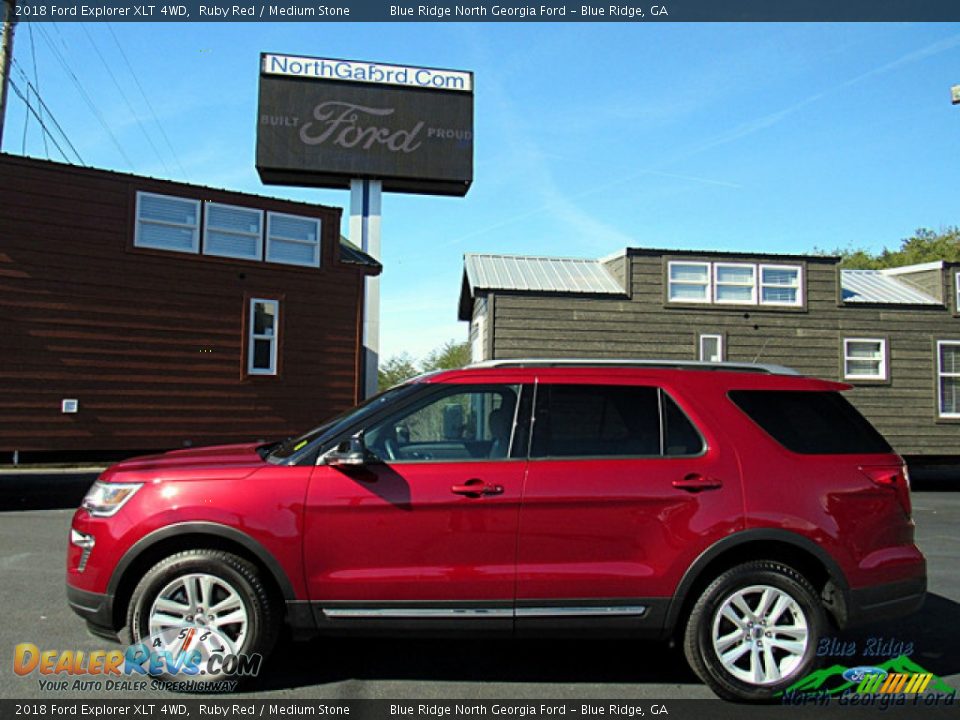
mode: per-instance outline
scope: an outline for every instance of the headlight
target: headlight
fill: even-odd
[[[98,517],[108,517],[114,515],[143,485],[139,483],[108,483],[97,480],[84,497],[81,506],[93,516]]]

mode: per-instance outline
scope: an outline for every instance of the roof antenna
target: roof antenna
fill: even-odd
[[[768,337],[754,358],[752,362],[756,363],[765,350],[767,346],[772,338]],[[758,326],[755,325],[754,328],[758,330]]]

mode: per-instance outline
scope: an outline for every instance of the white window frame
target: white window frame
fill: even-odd
[[[713,302],[717,304],[731,305],[754,305],[757,303],[758,273],[757,265],[752,263],[716,262],[713,265]],[[719,279],[719,272],[720,268],[750,268],[752,275],[752,280],[750,284],[739,282],[721,282]],[[751,288],[751,299],[748,301],[737,299],[729,300],[721,300],[719,297],[719,291],[721,287],[749,287]]]
[[[873,338],[851,337],[843,339],[843,375],[845,380],[872,381],[888,381],[887,352],[887,338]],[[851,373],[848,369],[848,361],[861,361],[869,358],[856,357],[849,354],[848,345],[855,342],[866,343],[877,343],[879,347],[879,355],[878,374],[874,375]]]
[[[485,312],[480,314],[474,319],[475,333],[471,343],[471,362],[476,363],[484,360],[485,348],[485,323],[486,317]]]
[[[157,193],[137,191],[136,196],[134,243],[135,247],[176,252],[191,253],[198,254],[200,243],[201,200]],[[168,222],[149,219],[141,220],[141,201],[142,197],[152,197],[183,202],[192,203],[196,209],[196,223],[192,224]],[[186,250],[160,245],[146,243],[141,238],[141,225],[142,221],[154,225],[160,225],[170,227],[191,229],[193,234],[191,250]]]
[[[768,306],[801,307],[803,304],[803,267],[800,265],[776,264],[760,264],[758,268],[758,275],[757,279],[758,291],[757,295],[759,304]],[[788,270],[797,272],[797,281],[796,285],[785,286],[781,285],[763,283],[763,273],[765,269],[780,270]],[[796,288],[796,301],[792,303],[779,301],[765,301],[763,298],[763,291],[764,287],[779,288]]]
[[[266,261],[282,264],[303,267],[320,267],[321,263],[322,227],[320,219],[311,217],[269,211],[267,215],[266,226]],[[308,221],[314,223],[316,228],[316,242],[310,242],[297,238],[292,238],[281,236],[275,236],[272,232],[272,219],[284,217],[302,221]],[[284,242],[289,242],[306,245],[312,245],[314,249],[314,263],[303,263],[282,259],[278,259],[272,256],[272,239],[276,237]]]
[[[251,298],[248,308],[249,318],[247,345],[247,375],[277,375],[277,365],[280,325],[279,300],[263,298]],[[257,303],[274,306],[274,326],[272,335],[260,334],[255,333],[255,311]],[[267,340],[271,341],[270,365],[268,369],[254,367],[255,340]]]
[[[943,372],[943,357],[942,348],[946,346],[956,346],[960,347],[960,341],[941,340],[937,342],[937,376],[936,380],[937,388],[937,403],[938,417],[946,419],[960,419],[960,413],[952,412],[944,412],[942,379],[945,377],[953,377],[960,378],[960,372]]]
[[[700,334],[698,340],[698,359],[702,362],[714,362],[707,359],[704,352],[704,340],[709,339],[715,339],[717,342],[717,346],[719,358],[716,362],[724,362],[724,339],[722,334]]]
[[[254,208],[207,201],[204,208],[203,229],[203,255],[258,261],[262,260],[263,247],[264,211]],[[232,229],[222,228],[210,225],[210,208],[236,209],[257,214],[258,218],[258,228],[256,232],[245,232]],[[208,246],[208,233],[210,229],[225,234],[256,239],[256,251],[254,255],[248,255],[225,252],[212,252]]]
[[[960,315],[960,272],[955,273],[955,312]]]
[[[710,304],[712,300],[712,272],[711,263],[703,261],[693,261],[677,260],[668,262],[667,275],[667,302],[680,303]],[[705,278],[704,282],[696,282],[688,280],[674,280],[672,277],[672,268],[676,265],[699,266],[705,268]],[[705,293],[703,299],[679,298],[672,298],[671,287],[675,285],[697,286],[698,287],[705,286]]]

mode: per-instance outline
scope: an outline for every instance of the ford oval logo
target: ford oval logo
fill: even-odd
[[[851,682],[861,682],[865,676],[872,675],[879,675],[885,678],[888,672],[880,668],[869,666],[857,666],[846,670],[842,674],[844,679]]]

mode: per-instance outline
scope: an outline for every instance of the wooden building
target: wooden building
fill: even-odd
[[[365,276],[381,271],[378,263],[339,236],[341,210],[10,155],[0,155],[0,327],[0,456],[51,457],[50,453],[135,451],[284,437],[304,430],[358,402],[361,384],[361,324]]]
[[[725,360],[783,364],[809,375],[847,382],[855,386],[848,396],[902,454],[933,463],[960,462],[960,264],[938,262],[880,271],[842,270],[836,257],[682,251],[630,248],[606,259],[590,260],[467,254],[459,306],[459,319],[469,321],[474,360],[535,357],[652,358],[679,360]]]

